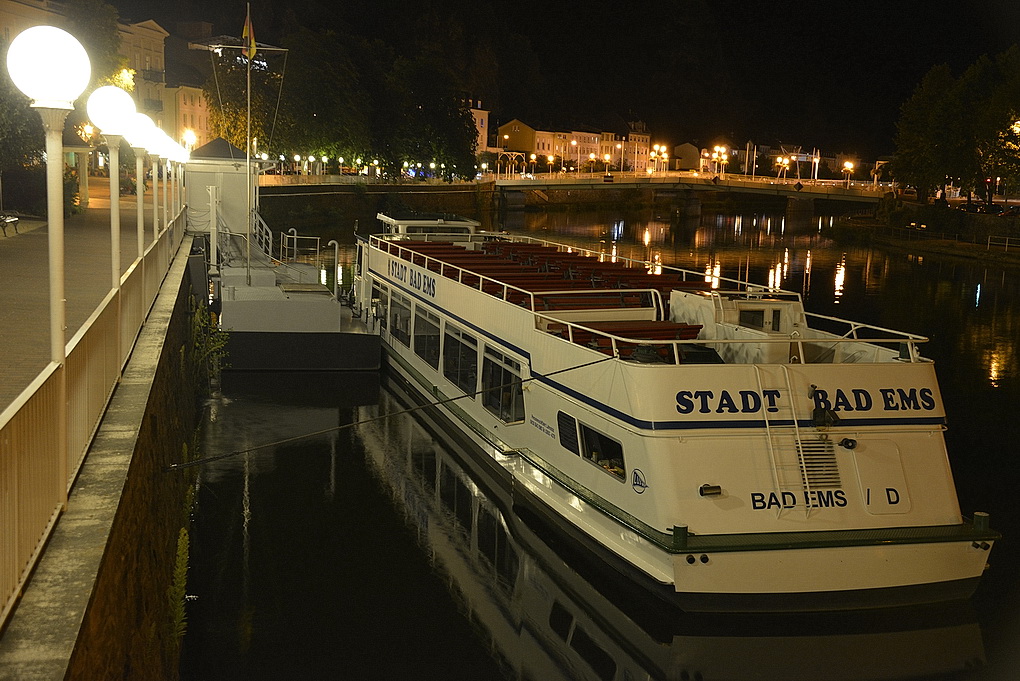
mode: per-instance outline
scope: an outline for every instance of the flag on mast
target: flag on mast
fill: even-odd
[[[243,42],[245,45],[245,54],[250,61],[253,58],[256,52],[256,42],[255,42],[253,29],[250,17],[250,4],[247,11],[247,12],[242,35]]]

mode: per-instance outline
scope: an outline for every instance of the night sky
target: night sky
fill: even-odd
[[[252,17],[258,41],[272,42],[294,24],[348,31],[400,46],[421,38],[420,18],[429,12],[459,21],[464,35],[491,46],[505,66],[496,86],[475,94],[492,113],[494,126],[518,116],[550,127],[599,126],[611,118],[647,121],[655,139],[673,144],[688,140],[705,147],[721,142],[742,146],[744,142],[794,144],[835,153],[857,153],[866,158],[890,154],[899,109],[931,66],[948,63],[957,75],[982,55],[994,56],[1017,42],[1020,6],[1015,0],[869,0],[844,2],[732,0],[653,0],[645,2],[530,0],[489,3],[458,0],[309,0],[292,3],[252,0]],[[244,0],[222,0],[216,4],[196,0],[112,0],[125,20],[155,19],[172,32],[180,17],[213,21],[216,33],[240,35],[245,13]],[[519,81],[525,63],[547,81],[530,92]],[[530,96],[548,105],[540,114]]]

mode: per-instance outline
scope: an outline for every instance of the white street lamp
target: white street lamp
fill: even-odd
[[[93,91],[87,102],[87,112],[94,125],[100,129],[106,138],[110,156],[110,206],[111,228],[111,259],[112,289],[117,290],[120,284],[120,213],[119,209],[120,183],[119,147],[122,139],[130,130],[136,113],[134,101],[127,92],[117,86],[104,86]]]
[[[136,162],[136,199],[137,221],[137,253],[139,258],[144,256],[144,158],[148,153],[148,144],[154,133],[155,125],[149,116],[136,111],[133,122],[127,134],[128,140],[135,154]],[[154,228],[154,241],[156,236]]]
[[[850,181],[854,171],[855,164],[850,161],[846,161],[843,165],[843,172],[846,176],[845,181],[845,185],[848,190],[850,186]]]
[[[62,364],[65,358],[64,260],[62,166],[62,135],[64,122],[75,101],[87,87],[91,74],[90,58],[78,40],[61,29],[50,26],[36,26],[23,31],[11,42],[7,57],[7,66],[12,82],[30,99],[42,118],[46,140],[47,215],[49,248],[51,339],[51,357],[54,362]]]
[[[24,31],[14,38],[8,50],[7,66],[12,82],[29,98],[41,117],[45,134],[47,207],[51,362],[61,366],[65,363],[65,283],[62,166],[62,137],[64,122],[75,101],[86,88],[91,77],[91,67],[88,55],[78,40],[63,30],[49,26],[35,26]],[[66,480],[67,451],[66,372],[60,370],[57,423],[57,457]],[[66,486],[61,484],[59,489],[64,490],[63,500],[66,504]]]

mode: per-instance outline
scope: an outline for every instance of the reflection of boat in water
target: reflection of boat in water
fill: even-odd
[[[613,583],[590,581],[579,573],[577,560],[566,561],[537,529],[512,510],[512,497],[471,454],[464,453],[427,411],[363,423],[355,431],[364,443],[368,461],[417,535],[421,545],[473,623],[514,678],[551,680],[702,679],[881,679],[930,678],[975,667],[985,661],[980,632],[968,603],[877,611],[783,614],[683,614],[661,602],[636,604],[628,593],[615,592]],[[361,420],[404,408],[392,392],[383,391],[379,407],[361,408]]]
[[[808,313],[795,293],[617,258],[524,237],[479,233],[445,216],[409,226],[384,218],[389,233],[361,240],[357,298],[374,319],[391,368],[473,444],[520,504],[656,595],[689,611],[796,611],[883,607],[967,598],[977,584],[996,536],[983,513],[967,520],[960,513],[943,437],[945,416],[932,362],[919,355],[920,336]]]

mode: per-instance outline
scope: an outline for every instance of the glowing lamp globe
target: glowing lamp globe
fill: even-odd
[[[136,112],[134,116],[129,130],[126,135],[131,146],[140,149],[148,149],[150,142],[156,128],[155,124],[149,116],[143,113]]]
[[[50,26],[35,26],[24,31],[14,38],[8,50],[7,65],[12,82],[27,96],[33,100],[32,106],[41,108],[72,109],[73,103],[88,85],[91,75],[90,60],[85,50],[76,38],[62,29]]]
[[[120,88],[112,85],[98,88],[89,96],[86,107],[89,118],[104,134],[113,135],[127,135],[133,123],[136,111],[134,101],[128,93]]]

